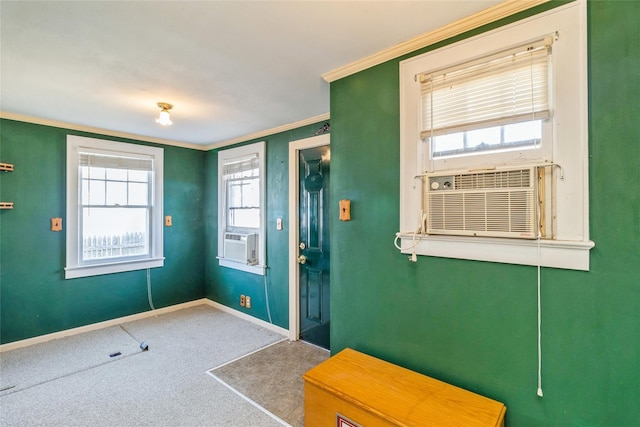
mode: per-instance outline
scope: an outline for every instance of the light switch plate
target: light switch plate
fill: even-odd
[[[62,218],[51,218],[51,231],[62,231]]]
[[[165,226],[169,227],[172,226],[172,217],[170,216],[165,216]]]

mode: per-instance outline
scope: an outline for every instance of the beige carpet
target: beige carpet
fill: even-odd
[[[239,359],[208,371],[212,376],[292,426],[299,427],[304,426],[304,385],[301,376],[307,371],[329,357],[329,351],[300,341],[293,342],[287,341],[282,341]]]
[[[220,366],[283,339],[282,335],[204,304],[103,329],[0,353],[0,375],[4,392],[0,392],[0,427],[43,426],[48,427],[104,427],[123,426],[148,427],[227,426],[282,427],[281,423],[204,373],[214,366]],[[148,342],[149,350],[144,352],[138,347],[141,341]],[[121,356],[109,357],[114,352],[122,352]]]

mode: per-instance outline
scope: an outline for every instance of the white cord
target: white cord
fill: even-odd
[[[412,243],[408,248],[403,248],[397,244],[398,239],[401,237],[402,233],[396,233],[396,236],[394,240],[394,246],[401,251],[405,251],[412,250],[411,255],[408,259],[412,262],[417,262],[416,248],[420,240],[416,240],[416,235],[420,232],[421,228],[417,228],[413,233],[412,239]]]
[[[426,218],[426,214],[421,211],[420,218],[420,224],[415,230],[412,235],[412,242],[410,246],[403,248],[398,244],[398,240],[404,233],[397,232],[394,241],[394,246],[402,252],[411,250],[412,252],[409,258],[410,262],[417,262],[417,255],[415,249],[420,241],[421,240],[415,240],[418,234],[424,235],[423,231]]]
[[[401,251],[406,251],[411,250],[415,248],[419,242],[415,239],[420,230],[420,227],[413,232],[412,237],[412,242],[410,246],[403,248],[397,243],[399,238],[402,236],[402,233],[396,233],[396,236],[394,240],[394,246]]]
[[[155,310],[155,308],[153,304],[151,292],[151,285],[150,268],[148,268],[147,271],[147,287],[148,299],[149,305],[152,310]]]
[[[266,307],[268,316],[269,324],[273,324],[270,311],[269,302],[269,298],[267,282],[267,275],[265,271],[264,280],[264,285],[265,295]]]
[[[540,247],[541,233],[539,229],[538,233],[537,246],[537,254],[538,258],[537,269],[537,289],[538,311],[538,331],[538,384],[537,395],[541,397],[543,396],[542,385],[542,375],[541,370],[542,362],[541,339],[541,281],[540,277],[541,267],[541,252]]]

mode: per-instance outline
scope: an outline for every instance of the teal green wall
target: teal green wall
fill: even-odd
[[[289,323],[288,258],[289,219],[288,214],[288,172],[289,142],[311,137],[326,121],[311,125],[253,140],[238,145],[266,140],[266,204],[267,210],[266,227],[267,263],[268,267],[266,277],[219,266],[216,258],[218,245],[218,202],[217,198],[218,178],[218,150],[208,151],[206,159],[206,184],[207,192],[205,208],[207,245],[206,252],[206,296],[212,300],[263,320],[269,321],[265,295],[265,279],[268,291],[269,305],[272,323],[286,329]],[[252,309],[247,309],[240,306],[240,295],[249,295],[252,301]],[[276,218],[283,218],[283,231],[276,231]]]
[[[589,272],[542,268],[543,368],[544,398],[537,398],[536,269],[531,267],[425,257],[412,264],[392,246],[399,222],[399,60],[390,61],[331,84],[332,163],[331,206],[343,198],[352,199],[352,222],[331,218],[332,264],[332,353],[349,346],[505,402],[508,426],[632,426],[640,420],[640,240],[640,83],[640,2],[593,1],[589,3],[590,201],[590,234],[595,243]],[[65,134],[78,132],[6,120],[0,120],[0,161],[14,163],[17,171],[0,175],[0,200],[15,201],[15,210],[0,212],[0,336],[4,343],[148,310],[145,270],[64,281],[65,233],[49,232],[49,218],[65,215]],[[165,229],[165,267],[152,270],[153,294],[156,308],[205,297],[267,321],[263,277],[217,266],[217,151],[205,152],[165,146],[165,214],[173,216],[175,226]],[[267,141],[267,249],[269,300],[274,325],[288,328],[288,142],[312,136],[322,123],[259,139]],[[239,306],[239,294],[251,295],[254,308],[248,310]],[[274,230],[277,217],[284,218],[284,231]]]
[[[399,60],[394,60],[331,83],[332,157],[332,207],[342,198],[352,199],[352,221],[344,223],[332,216],[332,265],[331,278],[332,354],[349,346],[504,402],[507,407],[507,426],[640,426],[640,228],[640,30],[640,2],[593,1],[588,4],[590,135],[590,233],[597,246],[591,251],[591,272],[542,268],[542,367],[544,398],[537,397],[537,275],[535,267],[424,257],[412,264],[394,248],[393,239],[399,224]]]
[[[68,280],[64,279],[66,232],[50,232],[50,217],[61,217],[66,228],[66,134],[72,134],[137,143],[133,141],[8,120],[0,120],[0,161],[15,164],[15,172],[0,174],[0,195],[3,200],[15,202],[14,210],[0,210],[0,339],[5,343],[128,315],[149,310],[145,270]],[[173,227],[164,227],[164,254],[166,258],[164,267],[151,269],[152,296],[155,307],[159,308],[204,297],[204,229],[203,212],[205,152],[169,146],[164,146],[164,214],[173,216]]]

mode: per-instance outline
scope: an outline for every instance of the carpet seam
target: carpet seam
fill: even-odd
[[[244,358],[271,347],[275,345],[289,340],[285,338],[266,345],[248,353],[240,356],[224,363],[213,368],[206,370],[207,373],[221,368],[225,366],[240,360]]]
[[[11,388],[5,389],[0,394],[0,398],[24,391],[28,390],[32,388],[75,375],[80,373],[89,371],[93,369],[123,360],[127,358],[142,354],[142,352],[138,352],[136,353],[128,354],[113,360],[108,360],[102,363],[90,366],[83,369],[72,372],[37,383],[5,393],[3,392],[6,391],[11,390]],[[17,385],[13,387],[18,387]]]

